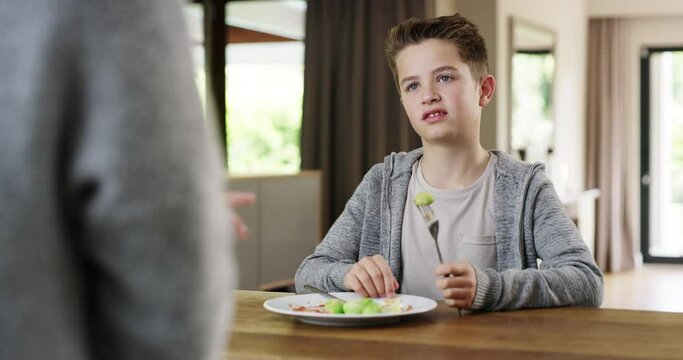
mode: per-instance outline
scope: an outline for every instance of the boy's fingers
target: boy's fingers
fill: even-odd
[[[367,297],[368,293],[361,283],[357,277],[353,276],[350,280],[350,288],[355,292],[359,294],[363,297]]]
[[[435,272],[434,272],[436,276],[443,276],[448,275],[452,273],[451,267],[452,263],[448,263],[450,264],[442,264],[436,267]]]
[[[472,288],[474,285],[471,279],[467,277],[457,276],[447,277],[441,278],[436,281],[436,286],[441,289],[454,288]]]
[[[233,230],[239,239],[246,239],[249,235],[249,230],[242,218],[238,215],[234,213],[233,212],[232,217]]]
[[[366,265],[365,270],[368,274],[375,291],[371,297],[377,297],[382,296],[385,292],[385,286],[382,272],[378,266],[373,262],[370,262]]]
[[[393,297],[395,294],[395,288],[394,284],[396,281],[393,276],[390,269],[389,270],[388,267],[382,269],[384,284],[384,289],[385,291],[383,295],[389,297]]]
[[[360,267],[358,267],[356,275],[361,284],[369,296],[374,297],[378,297],[378,292],[375,286],[373,281],[372,276],[366,269],[367,264],[360,265],[361,263],[359,262]]]
[[[438,266],[434,270],[434,274],[437,276],[444,276],[453,274],[453,265],[455,265],[455,263],[451,263],[449,264],[442,264]]]
[[[349,290],[351,290],[361,295],[361,296],[366,297],[370,295],[368,290],[365,286],[361,278],[362,274],[366,274],[364,270],[359,261],[359,263],[354,264],[344,278],[344,286]]]
[[[467,300],[471,299],[472,295],[472,291],[467,289],[454,288],[450,288],[442,291],[442,296],[443,294],[444,299],[461,300]]]
[[[356,280],[354,291],[358,293],[364,292],[366,296],[376,297],[389,296],[394,296],[395,292],[399,285],[385,259],[380,254],[375,256],[362,258],[351,269],[350,273]]]
[[[460,309],[469,309],[471,305],[468,301],[462,300],[444,299],[444,304],[450,307],[454,307]]]
[[[251,205],[255,202],[256,197],[254,193],[248,192],[227,191],[225,195],[226,198],[231,207],[239,207]]]
[[[376,255],[371,258],[381,273],[382,278],[383,282],[383,290],[378,289],[380,293],[379,296],[393,296],[395,292],[395,288],[394,284],[396,281],[390,268],[388,264],[384,258],[380,255]]]
[[[435,270],[435,275],[440,276],[453,275],[457,276],[465,274],[469,271],[469,264],[461,262],[453,262],[455,263],[443,264],[438,266]]]

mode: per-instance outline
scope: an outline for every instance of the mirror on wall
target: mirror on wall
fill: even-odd
[[[556,37],[552,31],[517,18],[511,18],[509,35],[509,72],[510,76],[509,97],[509,142],[512,154],[523,161],[533,161],[550,162],[555,147],[554,140],[555,130],[553,104],[553,88],[555,68],[555,57],[554,53]]]

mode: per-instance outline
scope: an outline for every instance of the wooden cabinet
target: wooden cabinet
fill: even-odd
[[[296,175],[263,177],[230,178],[228,187],[232,190],[253,192],[258,196],[253,207],[235,209],[244,219],[251,232],[250,238],[236,241],[236,255],[239,271],[239,289],[247,290],[262,289],[271,289],[285,286],[290,284],[301,261],[312,252],[322,237],[321,173],[317,171],[307,171]]]

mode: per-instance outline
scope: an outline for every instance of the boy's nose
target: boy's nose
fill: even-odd
[[[425,104],[431,104],[435,102],[438,102],[441,98],[439,94],[437,92],[430,88],[426,88],[423,94],[422,99],[422,103]]]

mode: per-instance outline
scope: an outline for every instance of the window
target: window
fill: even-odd
[[[300,169],[300,136],[303,94],[304,39],[306,0],[266,0],[262,1],[228,1],[225,10],[225,31],[227,43],[225,47],[225,79],[217,79],[225,82],[225,98],[226,106],[225,121],[227,165],[230,175],[265,175],[297,173]],[[204,4],[185,4],[185,12],[192,44],[192,53],[195,66],[195,78],[205,110],[207,105],[206,87],[207,81],[205,67],[204,30]],[[213,78],[221,77],[214,72]]]
[[[679,238],[683,230],[683,163],[683,48],[673,49],[650,48],[645,51],[641,60],[641,203],[642,210],[641,223],[642,250],[645,262],[683,262],[683,243]]]
[[[512,114],[511,147],[523,161],[547,161],[548,156],[552,153],[554,145],[554,132],[552,108],[552,91],[554,68],[554,56],[550,51],[526,52],[518,51],[512,55]]]
[[[510,55],[509,62],[510,79],[509,96],[510,146],[512,153],[522,160],[535,162],[540,161],[548,164],[548,170],[552,169],[552,154],[555,147],[554,136],[553,91],[555,59],[554,52],[556,43],[554,31],[514,17],[509,19],[509,51]]]
[[[306,2],[302,0],[280,1],[242,1],[228,2],[226,12],[229,29],[226,59],[226,97],[227,107],[226,118],[229,173],[233,175],[261,175],[297,173],[300,169],[300,136],[303,94],[304,46],[304,29]]]

